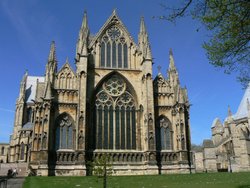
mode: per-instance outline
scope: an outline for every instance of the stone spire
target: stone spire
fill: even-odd
[[[228,106],[228,117],[231,117],[232,115],[232,114],[229,104]]]
[[[169,54],[169,63],[168,74],[170,82],[174,85],[179,85],[179,78],[177,70],[175,66],[173,54],[172,49],[170,49]]]
[[[138,37],[139,49],[140,49],[142,53],[144,58],[149,58],[149,56],[151,60],[152,57],[150,47],[149,41],[148,39],[148,35],[146,29],[145,23],[144,21],[144,17],[141,17],[140,26],[140,31]]]
[[[49,54],[48,61],[49,62],[55,62],[56,60],[56,56],[55,45],[55,41],[52,41]]]
[[[67,56],[66,59],[65,64],[69,64],[69,60]]]
[[[20,85],[19,100],[21,100],[25,98],[26,84],[28,75],[28,71],[26,70],[21,82]]]
[[[175,70],[176,72],[176,69],[174,61],[173,53],[172,48],[169,50],[169,70],[172,70],[170,71]]]
[[[115,9],[114,7],[112,14],[113,15],[117,15],[116,7]]]
[[[80,29],[79,34],[76,50],[76,58],[80,58],[77,56],[82,55],[86,56],[88,54],[87,49],[89,33],[89,30],[87,17],[87,13],[85,10],[84,13],[82,24]]]
[[[87,15],[87,11],[84,11],[83,21],[82,22],[81,31],[85,30],[86,28],[88,31],[88,24]]]
[[[145,58],[148,60],[152,60],[152,56],[150,44],[148,43],[146,50]]]
[[[144,17],[141,17],[140,24],[140,34],[147,34],[144,20]]]
[[[46,66],[45,81],[46,83],[49,79],[53,84],[54,78],[54,76],[57,71],[57,65],[56,54],[55,43],[56,42],[52,41],[49,54],[48,59],[48,61]]]

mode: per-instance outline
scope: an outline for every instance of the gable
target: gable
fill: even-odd
[[[76,75],[75,73],[68,62],[67,60],[66,62],[57,74],[55,82],[55,85],[57,89],[75,89],[76,85],[75,83],[76,79]]]
[[[115,10],[114,10],[112,14],[101,28],[94,38],[92,39],[90,44],[89,45],[89,49],[92,48],[95,43],[100,42],[103,38],[104,36],[104,40],[107,39],[114,39],[118,40],[119,39],[124,40],[127,42],[125,43],[131,44],[137,48],[139,48],[138,47],[131,36],[122,22],[118,16]]]

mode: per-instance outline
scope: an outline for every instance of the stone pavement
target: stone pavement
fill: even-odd
[[[17,178],[12,178],[8,179],[7,184],[7,188],[22,188],[22,184],[23,184],[25,178],[23,177],[15,177]]]

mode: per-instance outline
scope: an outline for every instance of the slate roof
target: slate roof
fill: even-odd
[[[247,105],[247,99],[250,103],[250,83],[249,83],[247,88],[240,103],[240,104],[236,113],[233,117],[235,119],[240,119],[246,117],[247,117],[248,112]]]
[[[23,125],[22,130],[31,130],[33,127],[33,123],[29,122],[27,122],[27,123]]]
[[[206,148],[210,148],[214,147],[213,141],[209,139],[205,139],[203,142],[203,147]]]
[[[37,79],[39,83],[40,82],[44,82],[44,77],[32,76],[28,76],[27,78],[26,85],[25,102],[32,102],[32,100],[36,100],[35,99],[37,88]]]

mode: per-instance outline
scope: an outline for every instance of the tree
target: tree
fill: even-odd
[[[110,161],[110,157],[105,154],[98,158],[94,159],[94,161],[89,163],[89,164],[92,169],[93,175],[95,175],[99,177],[103,178],[103,188],[106,188],[107,186],[107,177],[113,174],[112,164],[108,161]]]
[[[209,40],[204,42],[203,46],[206,51],[206,54],[210,63],[216,67],[220,67],[224,69],[225,73],[229,73],[236,72],[238,80],[245,86],[250,82],[250,48],[249,44],[250,38],[250,0],[203,0],[197,1],[191,0],[187,0],[178,7],[174,7],[172,8],[165,4],[160,5],[167,11],[171,11],[165,16],[161,16],[158,18],[174,22],[179,18],[190,15],[195,19],[199,20],[211,34]]]

